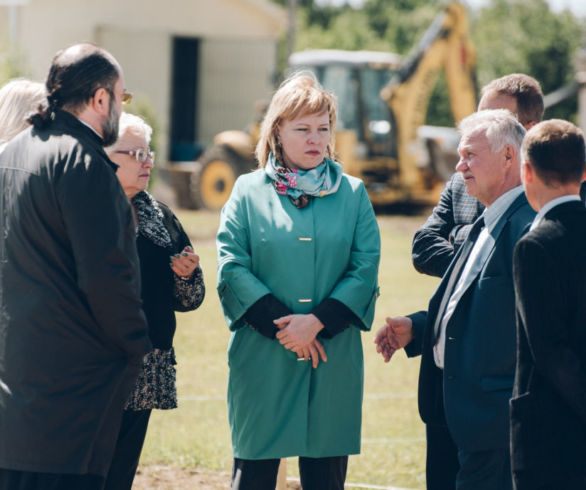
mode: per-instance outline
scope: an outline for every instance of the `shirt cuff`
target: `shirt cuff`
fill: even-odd
[[[274,339],[279,329],[272,321],[276,319],[290,314],[293,312],[272,294],[267,294],[255,302],[244,314],[244,318],[251,328],[269,339]]]

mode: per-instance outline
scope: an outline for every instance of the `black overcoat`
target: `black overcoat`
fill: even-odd
[[[101,137],[69,113],[59,110],[46,130],[28,129],[11,141],[0,156],[0,468],[22,471],[104,475],[107,471],[115,442],[124,405],[150,343],[140,301],[140,282],[133,221],[129,203],[115,175],[115,167],[103,151]]]
[[[517,243],[514,256],[514,272],[517,303],[518,348],[516,374],[511,409],[512,467],[516,488],[520,490],[539,488],[586,488],[586,210],[580,201],[561,203],[545,214],[543,222]]]

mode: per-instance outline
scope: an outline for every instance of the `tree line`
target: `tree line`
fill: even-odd
[[[477,80],[479,88],[496,77],[515,72],[527,73],[540,81],[545,95],[575,81],[574,57],[586,38],[586,20],[576,18],[568,11],[553,13],[545,0],[490,0],[481,9],[468,9],[471,36],[477,52]],[[298,0],[297,28],[295,50],[314,49],[331,49],[388,51],[406,55],[440,11],[445,2],[441,0],[365,0],[362,8],[356,9],[346,4],[339,7],[318,4],[313,0]],[[450,126],[454,124],[449,110],[447,90],[441,75],[430,101],[427,124]],[[577,97],[572,97],[547,110],[546,116],[575,120],[577,109]],[[288,0],[272,0],[286,7]],[[285,56],[281,56],[281,68],[286,64]]]

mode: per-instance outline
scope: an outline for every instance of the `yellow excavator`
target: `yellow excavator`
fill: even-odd
[[[336,153],[346,172],[363,180],[374,205],[384,205],[397,202],[436,203],[444,180],[454,171],[458,138],[454,129],[424,126],[430,96],[439,74],[443,70],[450,98],[451,111],[456,123],[476,110],[475,54],[469,35],[466,11],[459,2],[447,4],[411,52],[404,58],[394,54],[367,51],[311,50],[292,54],[289,60],[290,70],[308,69],[314,72],[323,86],[337,96],[339,103],[339,117],[336,135]],[[184,191],[189,193],[192,206],[218,210],[225,203],[238,176],[256,167],[253,152],[257,139],[258,124],[251,124],[250,132],[228,131],[217,134],[212,145],[197,161]]]

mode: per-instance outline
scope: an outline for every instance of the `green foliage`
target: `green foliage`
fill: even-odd
[[[26,66],[25,59],[23,55],[15,49],[10,47],[7,41],[0,44],[0,85],[14,78],[30,76]]]
[[[473,17],[472,22],[473,37],[478,53],[478,79],[481,86],[493,79],[514,72],[520,72],[528,74],[540,81],[545,95],[573,81],[575,76],[573,57],[580,44],[586,23],[572,16],[569,12],[555,13],[551,12],[545,0],[492,0],[490,4]],[[545,117],[573,118],[577,110],[577,99],[566,101],[548,111]]]
[[[331,20],[329,29],[325,30],[316,24],[309,24],[307,17],[307,13],[302,12],[300,17],[302,21],[300,24],[308,26],[299,32],[297,37],[296,50],[313,49],[332,49],[355,50],[365,49],[384,50],[385,42],[376,36],[375,32],[370,29],[367,16],[363,11],[356,11],[346,10]]]
[[[440,0],[423,1],[417,0],[397,2],[389,2],[385,0],[368,0],[362,9],[353,9],[347,6],[336,9],[329,7],[327,29],[323,27],[324,23],[312,21],[317,17],[315,9],[300,9],[300,19],[296,50],[309,49],[324,49],[375,50],[396,52],[400,54],[406,54],[417,41],[421,34],[425,31],[441,8]],[[406,3],[420,4],[418,6],[405,8]]]
[[[477,50],[477,77],[479,87],[498,77],[515,72],[527,73],[539,80],[546,94],[574,80],[573,56],[582,39],[582,35],[586,28],[586,21],[575,18],[569,12],[553,13],[545,0],[490,0],[486,6],[476,11],[469,10],[471,35]],[[362,9],[354,9],[346,5],[339,7],[320,7],[312,0],[298,0],[299,10],[296,50],[311,49],[332,49],[388,51],[406,55],[417,42],[446,2],[438,0],[365,0]],[[427,123],[438,125],[453,125],[445,82],[441,75],[429,103]],[[547,111],[546,117],[573,118],[577,110],[577,101],[574,97]],[[282,5],[287,5],[287,0],[273,0]],[[283,55],[282,62],[283,69],[286,62]]]

